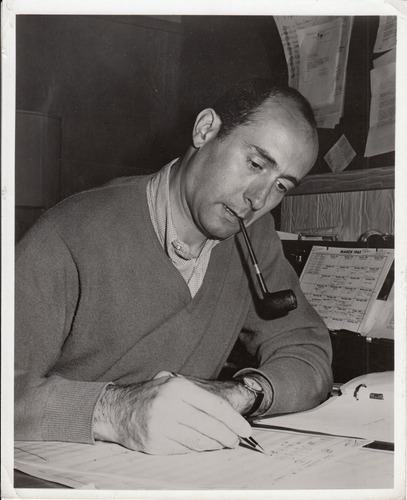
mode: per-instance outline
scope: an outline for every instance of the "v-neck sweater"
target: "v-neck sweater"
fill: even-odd
[[[185,281],[164,252],[152,225],[147,202],[146,187],[151,175],[116,180],[102,187],[72,196],[47,212],[18,245],[16,260],[16,308],[15,325],[16,378],[15,439],[93,442],[92,423],[94,407],[106,383],[128,384],[149,380],[162,370],[208,379],[216,379],[240,333],[250,352],[257,355],[261,372],[271,383],[275,395],[271,412],[294,411],[312,407],[325,398],[331,384],[329,337],[323,323],[302,295],[294,271],[284,258],[278,237],[272,227],[271,216],[264,217],[250,228],[251,237],[265,268],[265,277],[271,291],[293,287],[299,302],[299,308],[285,318],[265,322],[258,316],[252,298],[253,290],[247,255],[239,235],[221,243],[213,249],[202,286],[193,299]]]

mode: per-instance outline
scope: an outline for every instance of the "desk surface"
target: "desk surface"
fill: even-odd
[[[43,488],[66,488],[68,487],[54,482],[49,481],[33,476],[24,473],[18,470],[14,470],[14,488],[28,488],[32,489]]]

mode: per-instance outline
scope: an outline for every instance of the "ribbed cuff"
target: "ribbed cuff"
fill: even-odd
[[[92,425],[94,408],[103,390],[108,384],[105,382],[92,382],[72,381],[58,377],[59,379],[46,404],[42,426],[42,440],[63,441],[93,444]]]

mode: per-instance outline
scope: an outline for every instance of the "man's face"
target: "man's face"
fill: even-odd
[[[301,180],[314,164],[318,148],[316,134],[304,121],[295,105],[287,99],[280,102],[267,101],[255,116],[253,122],[236,127],[230,134],[221,140],[216,139],[216,134],[204,139],[189,161],[185,180],[185,202],[193,222],[202,234],[209,238],[226,239],[240,230],[237,218],[228,210],[229,208],[243,218],[246,226],[250,225],[279,204],[285,194]]]

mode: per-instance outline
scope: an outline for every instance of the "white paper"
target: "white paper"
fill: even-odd
[[[383,284],[394,258],[394,249],[357,249],[314,246],[311,251],[301,275],[300,280],[301,288],[307,299],[324,321],[327,327],[331,330],[345,329],[367,335],[365,326],[368,321],[370,312]]]
[[[379,16],[379,25],[376,39],[373,51],[376,53],[385,51],[393,48],[396,46],[397,38],[396,40],[397,28],[397,16]]]
[[[388,64],[392,63],[396,63],[396,48],[393,48],[393,49],[387,52],[373,60],[373,67],[376,68]]]
[[[396,63],[391,63],[386,65],[377,67],[371,70],[371,94],[372,92],[370,111],[370,117],[369,121],[370,127],[365,152],[365,157],[369,157],[395,150],[395,91]]]
[[[211,452],[169,456],[152,456],[132,451],[115,444],[99,443],[92,445],[52,442],[15,442],[15,467],[19,470],[50,480],[78,488],[88,485],[97,489],[234,489],[253,489],[278,487],[284,485],[307,488],[307,475],[318,475],[319,468],[330,462],[336,462],[352,455],[356,452],[368,441],[349,438],[255,430],[253,435],[268,453],[264,454],[242,447],[236,449]],[[308,472],[300,482],[295,482],[295,476],[304,471]],[[337,487],[337,478],[333,476],[328,487]]]
[[[343,171],[350,163],[356,155],[356,153],[347,139],[345,135],[342,135],[336,143],[328,152],[324,157],[325,161],[326,161],[330,168],[334,173]]]
[[[331,22],[298,30],[297,34],[299,42],[300,54],[299,90],[310,102],[314,106],[320,106],[333,103],[336,89],[336,77],[339,53],[340,42],[342,33],[342,24],[339,17]]]
[[[281,231],[276,231],[281,241],[282,240],[297,240],[299,239],[299,235],[297,233],[293,233]]]
[[[394,443],[394,372],[373,373],[355,378],[341,387],[342,395],[331,398],[323,404],[316,408],[308,411],[283,416],[266,418],[257,422],[263,425],[278,426],[300,430],[316,432],[390,442]],[[383,399],[374,399],[379,397],[380,394]]]
[[[319,24],[323,24],[330,21],[334,20],[335,16],[275,16],[275,21],[280,34],[288,68],[289,84],[292,87],[298,89],[299,81],[300,54],[299,47],[299,42],[297,32],[302,29]]]
[[[325,105],[321,106],[311,102],[318,127],[333,129],[338,124],[343,113],[344,93],[345,87],[346,71],[349,49],[349,45],[353,20],[353,16],[343,16],[339,17],[331,16],[276,16],[275,21],[279,31],[287,63],[289,76],[289,85],[295,88],[299,89],[300,67],[300,52],[298,34],[303,30],[313,26],[322,25],[336,20],[340,21],[342,28],[336,68],[334,90],[334,100],[332,104]]]
[[[363,449],[359,451],[355,450],[352,454],[337,461],[329,461],[318,468],[318,475],[309,474],[307,470],[300,472],[294,476],[281,482],[279,488],[290,488],[290,480],[294,489],[296,484],[301,484],[306,481],[309,489],[313,489],[328,488],[332,477],[336,477],[336,488],[340,489],[346,493],[346,489],[376,488],[385,489],[393,486],[393,457],[387,453],[370,452]],[[366,474],[366,469],[370,469],[370,474]]]
[[[372,338],[381,338],[394,339],[394,285],[387,299],[388,300],[376,300],[373,310],[374,314],[372,320],[371,325],[366,324],[366,327],[369,332],[368,336]]]

